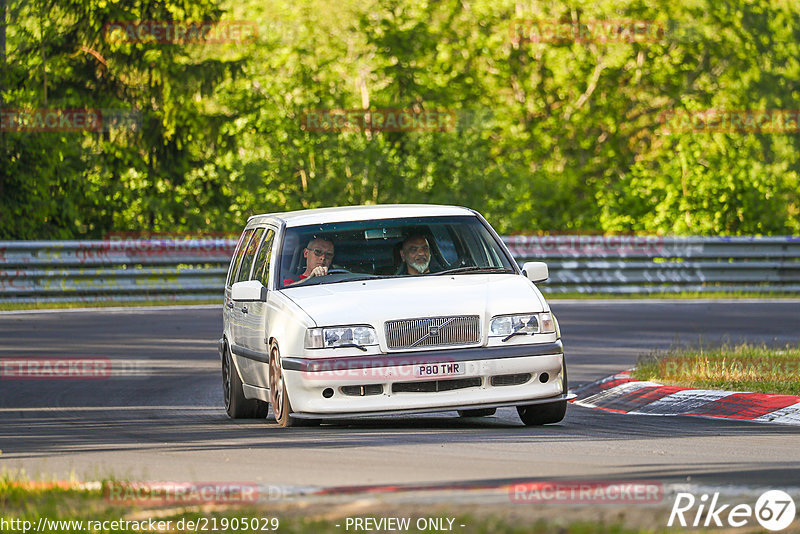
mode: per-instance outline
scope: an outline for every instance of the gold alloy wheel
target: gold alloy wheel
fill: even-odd
[[[270,345],[269,379],[270,393],[270,401],[276,422],[281,426],[288,427],[293,425],[293,420],[288,413],[290,411],[289,406],[288,397],[285,388],[285,384],[280,361],[280,352],[277,344],[274,340]]]

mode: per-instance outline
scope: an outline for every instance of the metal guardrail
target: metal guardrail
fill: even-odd
[[[540,287],[547,293],[654,293],[687,291],[800,292],[800,237],[690,237],[576,236],[511,236],[503,238],[518,261],[546,261],[550,269],[550,279]],[[220,299],[228,264],[237,240],[215,238],[211,239],[167,239],[92,241],[0,241],[0,302],[67,301],[213,300]]]
[[[231,256],[236,244],[236,239],[213,238],[209,239],[162,239],[94,241],[12,241],[0,242],[0,302],[120,301],[171,300],[178,301],[220,299]]]
[[[551,277],[541,288],[548,293],[653,293],[737,291],[755,293],[800,291],[800,236],[783,237],[684,237],[586,236],[513,236],[503,238],[517,261],[539,260],[548,262]]]

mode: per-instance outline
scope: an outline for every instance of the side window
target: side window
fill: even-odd
[[[245,248],[245,252],[243,256],[238,274],[236,277],[236,282],[244,281],[249,279],[250,271],[252,265],[254,261],[256,252],[262,236],[266,228],[257,228]]]
[[[269,270],[271,261],[271,251],[274,239],[275,233],[272,229],[269,229],[258,252],[251,280],[258,280],[266,287],[268,287]]]
[[[476,233],[474,227],[470,227],[465,231],[461,237],[465,246],[467,252],[469,256],[469,265],[486,266],[492,265],[488,261],[486,254],[485,244]]]
[[[432,233],[439,251],[440,251],[445,262],[450,266],[457,264],[458,260],[458,253],[454,242],[451,235],[452,231],[451,227],[446,227],[439,225],[435,225],[430,228]]]
[[[252,228],[248,230],[244,231],[240,238],[233,256],[230,269],[226,281],[226,286],[230,286],[236,274],[247,242],[253,231]]]

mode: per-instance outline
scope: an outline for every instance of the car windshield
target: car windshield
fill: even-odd
[[[285,233],[280,256],[279,288],[295,287],[376,278],[454,274],[499,273],[515,272],[511,262],[492,234],[476,216],[449,216],[445,217],[423,217],[332,223],[288,228]],[[326,267],[328,275],[320,276],[311,274],[315,267]]]

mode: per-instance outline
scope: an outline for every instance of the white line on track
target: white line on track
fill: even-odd
[[[89,312],[133,314],[155,311],[190,310],[210,310],[217,309],[222,310],[222,303],[218,304],[194,305],[145,306],[141,307],[129,306],[131,307],[105,307],[71,308],[38,309],[28,310],[18,310],[0,311],[0,315],[37,314],[70,313],[82,313]]]

